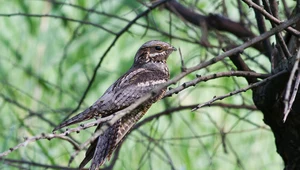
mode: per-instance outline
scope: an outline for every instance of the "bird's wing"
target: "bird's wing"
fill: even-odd
[[[75,116],[63,122],[54,129],[54,131],[60,129],[69,125],[81,122],[99,116],[104,117],[112,114],[127,107],[133,103],[138,99],[144,95],[152,90],[155,85],[166,81],[158,80],[157,74],[150,70],[147,70],[143,68],[134,69],[132,68],[125,74],[117,80],[114,84],[110,86],[102,96],[91,106],[82,112]]]
[[[129,106],[144,95],[152,90],[157,83],[155,84],[156,80],[158,79],[157,75],[154,71],[143,68],[132,68],[124,75],[119,79],[116,82],[111,88],[112,93],[108,96],[109,95],[105,96],[105,95],[95,102],[94,106],[98,108],[103,116],[107,116]]]

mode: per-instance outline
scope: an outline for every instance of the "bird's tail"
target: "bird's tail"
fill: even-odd
[[[86,153],[86,156],[79,166],[79,169],[82,169],[92,158],[92,164],[91,162],[90,170],[94,170],[99,168],[102,164],[104,164],[106,160],[109,160],[113,152],[122,141],[127,133],[128,133],[135,123],[143,116],[145,112],[143,111],[142,111],[137,114],[133,114],[126,115],[120,119],[115,123],[107,129],[91,144]],[[96,128],[99,129],[99,126]]]
[[[96,112],[95,108],[91,107],[88,108],[84,111],[73,117],[63,122],[59,125],[56,127],[55,127],[53,131],[55,131],[62,128],[72,124],[81,122],[87,120],[88,120],[94,117],[95,116],[94,112]]]

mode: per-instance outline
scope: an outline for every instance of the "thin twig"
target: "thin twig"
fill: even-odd
[[[277,1],[273,0],[269,0],[269,4],[266,0],[263,0],[264,7],[268,13],[275,17],[275,18],[279,19],[278,12],[278,5]],[[277,33],[276,35],[276,39],[280,48],[280,49],[284,54],[286,58],[288,58],[292,56],[289,51],[285,42],[281,34],[282,33]],[[272,27],[275,27],[276,25],[275,23],[271,22]]]
[[[181,62],[181,71],[184,72],[185,72],[186,69],[182,55],[181,50],[182,49],[178,48]]]
[[[242,0],[247,4],[248,4],[249,7],[252,7],[256,9],[261,12],[261,14],[265,16],[268,19],[276,24],[279,24],[283,22],[273,16],[265,10],[265,9],[258,5],[254,3],[250,0]],[[300,36],[300,32],[295,29],[291,27],[288,27],[285,29],[294,35],[298,37]]]
[[[289,102],[289,107],[287,112],[289,113],[292,107],[292,106],[297,94],[300,82],[300,73],[298,70],[297,77],[296,78],[293,92]]]
[[[267,30],[264,17],[263,16],[259,10],[255,9],[254,8],[255,19],[256,17],[257,27],[258,29],[260,34],[261,34],[267,31]],[[265,55],[269,58],[270,61],[272,52],[272,47],[270,41],[270,39],[266,39],[262,42],[264,47],[265,53],[264,51]],[[254,0],[253,2],[256,4],[260,6],[261,4],[260,5],[260,0]]]
[[[204,106],[208,106],[214,102],[218,100],[222,100],[223,99],[239,93],[244,92],[248,90],[259,86],[281,75],[282,74],[287,72],[287,70],[285,70],[278,72],[278,73],[271,76],[261,81],[250,85],[244,88],[231,92],[221,96],[215,97],[209,101],[202,104],[200,104],[196,107],[193,109],[191,110],[194,111]]]
[[[197,76],[197,78],[191,81],[186,82],[179,86],[175,88],[171,89],[166,93],[164,97],[168,97],[174,95],[172,94],[176,94],[185,89],[188,87],[194,86],[199,83],[203,81],[206,81],[222,77],[229,77],[233,76],[242,77],[253,77],[262,78],[266,78],[270,75],[269,74],[265,74],[257,73],[250,71],[230,71],[228,72],[224,72],[216,73],[204,76]]]
[[[192,104],[194,105],[189,105],[176,107],[168,109],[153,115],[146,118],[141,121],[138,122],[134,127],[132,131],[149,122],[160,117],[165,115],[169,115],[176,112],[189,109],[189,110],[196,107],[199,104]],[[219,107],[233,109],[245,109],[253,111],[257,110],[258,109],[254,106],[248,105],[241,104],[243,105],[238,105],[223,103],[213,103],[209,106],[212,107]]]
[[[46,139],[50,140],[54,138],[57,138],[66,139],[66,135],[67,136],[71,133],[77,132],[76,133],[80,132],[80,131],[91,127],[96,126],[100,123],[109,121],[112,119],[113,115],[107,117],[99,119],[95,121],[90,122],[75,128],[69,129],[68,128],[65,132],[58,134],[53,133],[49,134],[42,133],[41,135],[34,136],[29,138],[25,138],[25,141],[20,143],[14,147],[13,147],[8,150],[1,153],[0,154],[0,158],[6,156],[10,153],[22,147],[24,147],[28,144],[42,139]],[[76,148],[80,149],[81,147],[76,144],[75,147]],[[71,141],[69,140],[68,140],[69,142]]]
[[[102,26],[101,25],[86,21],[82,20],[79,20],[62,16],[55,15],[51,14],[34,14],[24,13],[18,12],[20,13],[12,13],[6,14],[0,13],[0,16],[7,17],[19,16],[32,17],[39,17],[37,18],[46,17],[55,18],[64,20],[68,21],[75,22],[87,25],[91,25],[95,27],[99,28],[111,34],[116,35],[116,33]]]
[[[291,108],[294,101],[290,97],[290,92],[292,88],[293,79],[294,79],[296,71],[299,69],[300,52],[300,48],[298,48],[298,52],[296,57],[296,61],[295,62],[289,78],[289,80],[287,84],[286,90],[283,102],[284,102],[284,115],[283,122],[285,122],[289,113]],[[294,93],[297,93],[299,83],[296,87],[296,83],[295,83],[294,87],[294,91],[292,97],[294,95],[295,95]],[[296,80],[297,84],[299,80],[298,79]],[[296,77],[299,78],[299,76]],[[298,73],[299,75],[299,70]]]
[[[11,159],[5,158],[7,159],[1,158],[0,157],[0,162],[6,164],[6,163],[15,164],[25,165],[30,166],[33,170],[34,168],[32,167],[41,167],[38,169],[42,168],[40,169],[50,169],[55,170],[53,169],[63,170],[61,169],[66,170],[78,170],[78,168],[73,168],[60,166],[50,165],[43,164],[31,161],[21,160]],[[21,166],[20,169],[22,169],[25,167]],[[3,167],[2,164],[1,167]]]
[[[287,5],[286,0],[282,0],[283,8],[284,8],[285,16],[286,18],[290,17],[291,13],[290,15],[290,11]]]
[[[0,98],[1,98],[7,102],[12,104],[21,109],[29,113],[28,117],[29,116],[36,116],[42,120],[48,123],[49,125],[54,126],[56,125],[51,121],[46,118],[45,117],[42,113],[36,112],[34,111],[22,104],[17,101],[10,98],[1,93],[0,94]]]

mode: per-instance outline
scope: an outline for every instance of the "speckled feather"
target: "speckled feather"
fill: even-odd
[[[166,64],[166,60],[171,53],[176,49],[167,43],[155,40],[147,42],[142,46],[141,46],[137,53],[132,67],[112,85],[105,92],[94,104],[81,113],[62,123],[53,130],[56,130],[66,126],[96,117],[106,117],[129,106],[135,102],[140,98],[154,89],[169,79],[169,72]],[[160,99],[165,93],[166,89],[162,89],[158,94],[149,100],[143,103],[138,107],[126,115],[121,118],[106,130],[91,144],[86,153],[86,156],[80,165],[79,169],[83,168],[92,158],[91,170],[98,169],[111,155],[116,148],[122,141],[125,136],[139,119],[143,116],[153,103]],[[96,130],[100,128],[100,124]],[[160,49],[157,49],[159,45]]]

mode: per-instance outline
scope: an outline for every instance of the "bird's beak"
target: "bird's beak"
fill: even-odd
[[[174,47],[172,45],[169,49],[169,50],[176,51],[178,50]]]

